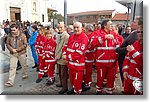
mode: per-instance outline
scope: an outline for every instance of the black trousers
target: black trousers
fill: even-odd
[[[57,65],[59,72],[60,83],[63,87],[64,90],[68,89],[68,69],[66,65],[62,65],[58,64]]]

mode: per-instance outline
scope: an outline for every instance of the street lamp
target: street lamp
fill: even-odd
[[[67,0],[64,0],[64,23],[66,27],[67,25]]]
[[[127,15],[127,19],[126,22],[127,22],[126,26],[128,26],[129,16],[129,12],[131,8],[130,5],[132,4],[129,2],[128,1],[126,5],[128,9]]]

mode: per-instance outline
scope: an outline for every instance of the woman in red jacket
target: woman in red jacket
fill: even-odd
[[[42,58],[43,54],[42,50],[43,50],[44,43],[46,42],[45,31],[43,27],[41,27],[40,29],[39,27],[39,32],[37,37],[36,40],[35,46],[36,48],[36,52],[38,56],[39,66],[39,70],[37,67],[37,71],[39,71],[38,74],[38,79],[36,80],[36,84],[37,83],[41,82],[42,78],[42,77],[47,75],[47,72],[43,70],[45,69],[46,71],[46,68],[44,64],[45,63],[43,59]]]
[[[46,84],[47,85],[52,85],[53,84],[55,79],[54,77],[55,63],[56,65],[55,55],[56,43],[52,37],[52,35],[50,31],[48,30],[45,32],[46,38],[47,39],[44,45],[43,54],[43,58],[45,61],[45,66],[47,67],[48,71],[48,80]]]

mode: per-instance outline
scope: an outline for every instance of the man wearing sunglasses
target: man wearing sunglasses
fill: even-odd
[[[131,25],[131,29],[133,30],[130,35],[126,38],[120,47],[116,49],[116,51],[119,55],[119,60],[118,58],[119,66],[120,74],[122,82],[123,82],[124,78],[123,79],[122,66],[123,62],[125,57],[128,52],[126,48],[127,46],[133,44],[137,39],[138,41],[137,30],[139,27],[140,26],[144,25],[143,24],[143,19],[141,18],[137,18],[136,20],[135,18],[135,22],[134,20]]]
[[[138,95],[143,94],[143,84],[142,86],[143,80],[143,28],[142,26],[138,26],[137,33],[138,40],[133,43],[133,45],[128,45],[126,48],[128,52],[125,58],[123,65],[123,67],[122,72],[123,70],[123,76],[125,81],[123,82],[125,83],[124,86],[124,94],[129,95]]]
[[[22,33],[20,32],[19,27],[17,24],[13,24],[10,26],[11,32],[8,36],[6,41],[6,45],[8,49],[10,52],[10,63],[9,76],[8,80],[5,84],[5,86],[10,87],[12,87],[13,86],[16,74],[17,63],[18,61],[19,60],[22,67],[22,79],[26,79],[28,77],[27,74],[26,56],[26,52],[27,42],[26,36]]]

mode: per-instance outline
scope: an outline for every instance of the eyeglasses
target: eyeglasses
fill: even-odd
[[[137,33],[143,33],[143,31],[137,31]]]
[[[78,26],[74,26],[74,30],[76,28],[80,28]]]

